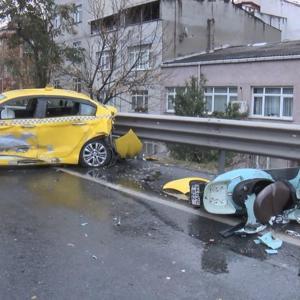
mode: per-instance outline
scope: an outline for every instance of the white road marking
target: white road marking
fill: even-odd
[[[57,168],[59,171],[90,181],[98,183],[112,190],[114,190],[135,198],[153,202],[157,203],[191,214],[199,216],[204,218],[222,223],[227,225],[234,226],[238,224],[239,220],[227,216],[225,217],[218,215],[214,215],[182,205],[178,203],[163,199],[159,197],[132,190],[118,184],[107,182],[107,181],[77,172],[62,168]],[[272,230],[272,233],[274,237],[278,238],[287,243],[295,245],[300,247],[300,240],[289,236],[285,234],[276,232]]]

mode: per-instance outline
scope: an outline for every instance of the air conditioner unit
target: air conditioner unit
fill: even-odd
[[[248,111],[248,105],[246,101],[231,101],[232,106],[233,105],[235,104],[239,105],[239,112],[242,113],[247,113]]]

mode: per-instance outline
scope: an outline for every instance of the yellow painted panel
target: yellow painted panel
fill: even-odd
[[[163,186],[163,190],[174,190],[181,193],[185,194],[189,193],[190,189],[190,182],[195,180],[196,181],[200,181],[206,183],[210,182],[209,181],[208,179],[200,177],[187,177],[189,178],[178,179],[167,183]]]
[[[139,154],[142,151],[143,145],[142,143],[134,132],[130,129],[125,135],[120,137],[115,140],[115,147],[117,152],[121,158],[132,158]]]

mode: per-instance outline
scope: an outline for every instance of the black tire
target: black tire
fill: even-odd
[[[112,156],[112,150],[110,146],[105,142],[105,140],[96,138],[98,139],[93,139],[87,142],[82,148],[80,154],[79,160],[79,164],[83,167],[95,167],[93,168],[106,166],[111,160]]]

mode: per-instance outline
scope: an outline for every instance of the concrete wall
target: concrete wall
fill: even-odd
[[[286,1],[280,0],[262,0],[262,4],[261,11],[264,12],[268,12],[269,8],[272,12],[272,7],[270,6],[271,2],[280,2],[276,4],[278,8],[275,12],[276,13],[280,13],[281,16],[286,18],[286,22],[282,28],[282,40],[295,40],[300,39],[300,5],[293,4]]]
[[[293,120],[288,122],[300,123],[300,60],[292,60],[288,61],[259,62],[249,63],[228,64],[208,65],[201,66],[200,71],[205,77],[207,80],[206,86],[237,86],[239,93],[238,97],[240,101],[246,101],[251,113],[252,101],[252,93],[251,88],[254,86],[293,86],[294,90],[293,116]],[[185,81],[189,79],[192,76],[198,76],[199,70],[197,66],[185,67],[163,68],[163,75],[165,79],[164,84],[165,87],[169,87],[184,86]],[[164,91],[164,100],[166,103],[166,91]],[[265,116],[264,120],[269,120]]]
[[[221,0],[214,2],[206,0],[201,1],[193,0],[162,0],[161,11],[161,16],[163,21],[164,35],[164,42],[163,46],[164,50],[163,57],[164,60],[197,52],[201,52],[213,47],[219,47],[226,44],[236,45],[261,42],[271,42],[280,41],[282,32],[270,26],[229,2]],[[211,26],[211,30],[208,29],[208,20],[213,20]]]
[[[262,20],[267,24],[274,26],[282,31],[282,40],[295,40],[300,39],[300,4],[291,3],[291,1],[281,0],[257,0],[255,1],[251,0],[260,6],[260,11],[256,11],[254,15]],[[235,1],[235,3],[239,3],[248,2],[245,0],[241,0],[239,1]]]

